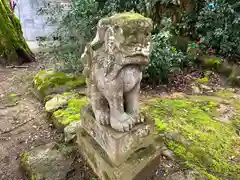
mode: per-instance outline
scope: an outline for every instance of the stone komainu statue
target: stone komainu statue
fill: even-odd
[[[119,14],[106,18],[100,20],[97,26],[97,33],[95,39],[85,47],[85,50],[81,57],[85,67],[83,72],[87,79],[89,102],[92,108],[96,121],[103,125],[109,125],[114,129],[121,131],[129,131],[134,125],[143,121],[140,117],[139,108],[139,104],[140,82],[142,78],[142,66],[148,64],[149,59],[152,24],[151,18],[146,18],[139,14],[127,12]]]

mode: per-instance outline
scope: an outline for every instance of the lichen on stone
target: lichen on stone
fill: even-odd
[[[157,130],[156,134],[164,134],[166,139],[167,146],[180,158],[185,161],[187,166],[196,170],[205,178],[210,179],[239,179],[240,166],[239,162],[240,154],[239,152],[240,148],[239,137],[236,132],[235,126],[232,124],[224,124],[216,120],[216,111],[219,105],[219,101],[213,98],[208,101],[207,97],[203,100],[197,100],[196,98],[180,99],[155,99],[145,104],[144,108],[151,117],[155,119]]]

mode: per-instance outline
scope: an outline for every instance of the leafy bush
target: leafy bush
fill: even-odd
[[[198,42],[193,42],[190,44],[188,44],[188,47],[187,52],[189,57],[197,60],[200,56],[200,58],[204,56],[213,56],[215,54],[215,50],[208,47],[200,41],[196,41]]]
[[[197,19],[196,27],[196,31],[199,37],[203,39],[203,43],[207,45],[216,50],[222,55],[228,56],[232,56],[240,54],[240,16],[232,7],[230,3],[238,2],[237,1],[219,0],[215,0],[213,4],[212,1],[207,0],[205,6],[201,9]]]
[[[161,31],[157,34],[153,35],[153,40],[152,38],[153,43],[153,47],[152,52],[150,58],[150,62],[146,68],[145,71],[144,78],[149,82],[155,85],[159,84],[161,82],[166,83],[168,78],[168,75],[173,72],[177,70],[179,70],[187,63],[186,58],[186,57],[181,51],[177,51],[175,47],[170,44],[170,39],[171,35],[169,31],[163,31],[165,30]]]
[[[60,54],[56,54],[56,58],[62,60],[66,71],[71,71],[70,70],[74,71],[82,69],[76,65],[79,63],[80,56],[84,48],[86,42],[91,40],[95,34],[96,30],[96,26],[99,19],[105,16],[109,16],[117,12],[129,11],[133,10],[142,14],[149,16],[154,12],[150,12],[153,8],[156,1],[148,2],[144,0],[132,0],[128,1],[118,0],[73,0],[73,8],[65,15],[59,14],[63,17],[60,18],[60,26],[57,31],[55,36],[60,36],[61,45],[67,43],[70,39],[74,41],[78,42],[78,49],[74,50],[77,52],[73,52],[73,51]],[[166,82],[169,74],[170,73],[182,67],[187,63],[185,55],[182,52],[177,50],[174,46],[172,46],[170,41],[172,29],[172,25],[169,19],[163,19],[161,27],[165,27],[160,32],[158,28],[154,28],[157,33],[153,36],[153,44],[154,48],[150,58],[150,63],[147,67],[145,73],[145,77],[150,83],[157,84],[161,82]],[[54,12],[60,12],[58,11],[51,11]],[[164,0],[163,3],[167,3]],[[165,23],[164,20],[168,20]],[[58,14],[55,15],[57,18]]]
[[[60,71],[74,72],[78,72],[82,70],[82,64],[79,60],[84,48],[86,42],[91,40],[96,30],[96,26],[97,22],[102,16],[102,11],[98,11],[98,3],[94,0],[73,0],[73,7],[67,12],[63,11],[60,6],[53,7],[49,9],[40,10],[39,13],[49,17],[47,23],[50,24],[57,24],[58,26],[57,30],[46,39],[48,40],[57,37],[57,41],[52,42],[51,40],[46,42],[40,42],[42,47],[47,47],[53,49],[54,53],[53,52],[54,57],[61,65],[61,67],[56,69]],[[69,48],[69,44],[74,47]]]

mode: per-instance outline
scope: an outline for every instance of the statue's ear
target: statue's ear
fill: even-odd
[[[94,39],[91,43],[91,46],[94,47],[97,45],[102,43],[103,41],[104,43],[104,40],[106,28],[105,26],[100,23],[102,22],[99,22],[97,26],[97,30],[96,35]]]

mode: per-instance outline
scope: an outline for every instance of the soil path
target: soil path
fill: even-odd
[[[59,137],[55,135],[56,133],[49,125],[49,123],[46,123],[46,117],[44,113],[42,104],[37,100],[33,98],[29,90],[32,84],[32,79],[33,75],[40,71],[41,67],[38,63],[33,63],[26,65],[30,68],[18,68],[5,69],[0,67],[0,163],[0,180],[25,180],[26,178],[21,172],[19,165],[19,157],[22,151],[27,150],[31,147],[47,143]]]

